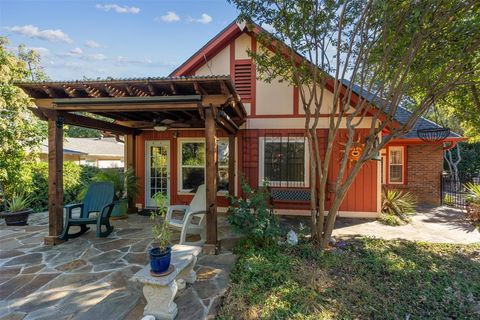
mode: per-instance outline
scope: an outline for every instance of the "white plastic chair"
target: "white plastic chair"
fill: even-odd
[[[192,200],[189,205],[173,205],[169,206],[166,217],[167,221],[172,229],[181,230],[180,240],[179,244],[187,244],[186,239],[187,234],[199,234],[201,238],[200,241],[188,243],[189,244],[200,244],[205,242],[205,234],[206,220],[205,216],[206,210],[206,196],[205,185],[201,184],[198,188]],[[183,219],[179,220],[172,217],[174,211],[184,211]],[[194,216],[199,218],[198,223],[192,223],[192,219]]]

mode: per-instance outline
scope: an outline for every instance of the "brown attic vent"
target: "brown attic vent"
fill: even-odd
[[[235,74],[234,79],[235,87],[241,98],[245,102],[249,102],[252,97],[252,61],[235,61]]]

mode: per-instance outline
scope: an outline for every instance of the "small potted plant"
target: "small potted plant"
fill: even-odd
[[[157,207],[157,209],[153,211],[150,217],[153,222],[152,229],[152,234],[155,241],[155,246],[149,250],[151,274],[155,276],[161,276],[169,274],[174,268],[170,268],[171,254],[171,248],[170,243],[171,231],[168,227],[168,224],[165,218],[167,206],[167,197],[161,193],[157,193],[154,197]]]
[[[114,207],[111,214],[111,219],[124,219],[128,217],[128,199],[133,199],[137,194],[139,189],[138,184],[138,178],[134,174],[133,168],[129,168],[124,172],[116,168],[102,170],[91,179],[95,182],[111,182],[114,186],[115,194],[114,203]]]
[[[7,226],[23,226],[28,224],[28,215],[34,211],[30,208],[27,207],[30,205],[30,198],[22,193],[14,193],[11,198],[11,199],[6,201],[6,211],[0,214],[0,217],[4,218]]]

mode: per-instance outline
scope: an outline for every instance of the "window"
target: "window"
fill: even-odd
[[[271,186],[299,187],[303,187],[307,186],[308,176],[307,178],[308,168],[305,141],[303,137],[279,137],[271,138],[261,138],[260,145],[260,184],[265,180],[269,181]]]
[[[389,165],[389,183],[394,184],[402,184],[404,180],[403,174],[404,170],[404,147],[399,146],[397,147],[389,147],[388,149],[389,155],[388,159]]]
[[[197,187],[205,182],[205,143],[203,139],[199,139],[195,140],[188,140],[180,141],[180,168],[179,172],[180,178],[180,192],[189,192],[196,189]],[[217,142],[218,154],[218,172],[217,185],[219,190],[223,191],[228,189],[228,140],[220,140]]]

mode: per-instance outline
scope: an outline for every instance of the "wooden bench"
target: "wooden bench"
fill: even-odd
[[[163,277],[155,277],[150,274],[150,265],[147,265],[136,273],[130,280],[143,283],[143,291],[147,304],[144,309],[144,315],[152,315],[159,319],[174,319],[178,312],[177,305],[173,301],[178,290],[184,289],[187,283],[194,283],[196,280],[196,274],[194,268],[198,256],[202,249],[198,246],[178,245],[173,245],[172,250],[171,264],[174,266],[173,272]]]
[[[310,204],[310,189],[302,188],[280,188],[270,187],[270,202],[273,208],[296,209],[308,209]]]

